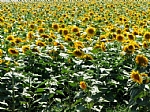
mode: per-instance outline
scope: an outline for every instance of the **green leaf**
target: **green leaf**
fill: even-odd
[[[56,90],[56,93],[60,94],[64,96],[65,96],[63,92],[60,90]]]
[[[77,105],[77,110],[81,111],[81,112],[87,109],[82,105]]]
[[[44,92],[44,89],[42,88],[37,88],[36,92],[40,93],[38,92]]]

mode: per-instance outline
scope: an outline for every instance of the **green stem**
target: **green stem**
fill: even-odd
[[[12,104],[13,102],[12,112],[15,112],[15,94],[14,83],[15,85],[14,78],[14,73],[12,71]]]

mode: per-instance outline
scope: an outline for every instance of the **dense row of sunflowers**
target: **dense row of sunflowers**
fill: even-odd
[[[149,57],[150,37],[150,2],[144,1],[110,1],[99,1],[94,0],[90,1],[72,1],[30,2],[10,2],[6,3],[2,2],[0,4],[0,35],[1,39],[0,56],[0,64],[7,66],[9,68],[15,68],[20,67],[25,65],[19,60],[23,60],[22,57],[27,56],[31,54],[48,57],[50,59],[57,62],[57,57],[60,56],[66,59],[68,61],[65,63],[72,63],[78,61],[76,64],[82,62],[88,63],[87,65],[94,65],[95,61],[99,61],[100,54],[103,54],[103,58],[109,54],[110,50],[115,50],[115,54],[119,60],[124,60],[127,64],[128,62],[130,69],[126,71],[128,72],[128,80],[132,85],[140,86],[144,84],[150,86],[149,81],[149,63],[150,55]],[[78,86],[86,92],[90,87],[91,82],[82,78],[78,83]],[[7,69],[6,73],[11,71],[11,69]],[[110,69],[113,65],[109,65]],[[130,82],[131,80],[134,82]]]

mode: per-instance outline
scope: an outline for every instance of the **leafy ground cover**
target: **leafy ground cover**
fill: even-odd
[[[123,111],[146,112],[150,111],[150,85],[149,81],[150,63],[149,65],[150,53],[149,49],[150,41],[150,2],[146,1],[136,1],[132,0],[122,1],[106,1],[108,0],[98,1],[94,0],[90,1],[86,1],[45,1],[37,2],[33,1],[23,2],[0,2],[0,68],[0,110],[4,112],[29,112],[33,111],[38,112],[99,112],[116,111],[110,109],[115,109],[119,111]]]

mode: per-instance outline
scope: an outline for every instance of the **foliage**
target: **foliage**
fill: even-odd
[[[125,1],[121,0],[120,2],[114,1],[109,2],[104,0],[100,1],[83,1],[82,2],[76,1],[58,1],[32,2],[0,2],[0,38],[1,36],[0,45],[0,110],[3,112],[9,111],[16,112],[29,112],[33,111],[38,112],[66,112],[70,111],[85,112],[106,112],[115,108],[121,108],[115,111],[131,111],[135,112],[150,111],[150,98],[149,67],[150,67],[149,60],[150,58],[149,53],[150,31],[149,27],[150,23],[148,19],[150,10],[148,8],[150,2],[144,1]],[[117,106],[123,104],[123,108]]]

